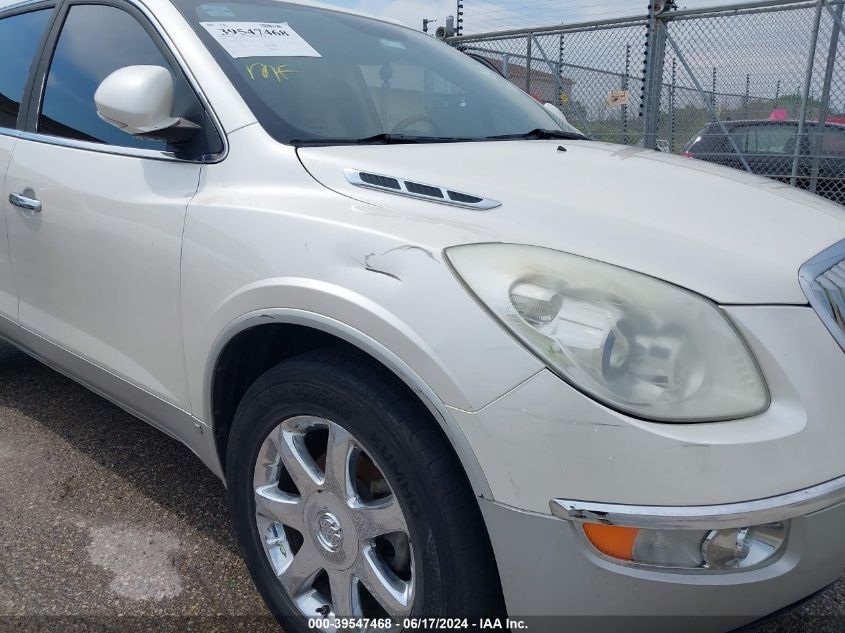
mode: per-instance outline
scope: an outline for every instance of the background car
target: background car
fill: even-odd
[[[684,147],[684,155],[698,159],[740,169],[745,169],[740,156],[731,144],[731,138],[753,173],[789,183],[792,175],[798,129],[798,121],[754,120],[724,122],[727,135],[719,122],[710,122]],[[845,173],[845,125],[837,123],[826,123],[823,129],[816,121],[807,124],[799,154],[799,164],[797,186],[803,189],[810,189],[812,177],[817,176],[815,193],[821,195],[841,204],[845,204],[845,189],[842,178]]]

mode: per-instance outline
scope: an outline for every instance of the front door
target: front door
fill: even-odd
[[[45,79],[40,110],[34,107],[37,124],[17,141],[8,173],[7,190],[33,202],[37,209],[7,205],[7,217],[12,259],[20,297],[19,322],[36,336],[90,362],[93,370],[99,368],[185,411],[189,411],[180,322],[180,257],[182,232],[187,206],[198,187],[201,163],[174,156],[165,142],[132,137],[98,118],[93,97],[100,82],[118,68],[135,65],[155,65],[169,68],[177,87],[177,104],[196,115],[197,98],[143,17],[120,5],[71,4],[57,25],[61,27],[53,56],[42,62]]]

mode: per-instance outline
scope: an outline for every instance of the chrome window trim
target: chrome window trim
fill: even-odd
[[[799,270],[799,283],[809,303],[841,348],[845,351],[845,334],[836,322],[828,308],[813,290],[813,284],[818,277],[845,260],[845,239],[826,249],[805,263]]]
[[[344,174],[347,181],[354,186],[399,196],[411,198],[433,203],[479,211],[487,211],[499,207],[503,203],[475,194],[471,194],[446,187],[422,183],[412,178],[404,178],[391,175],[382,174],[359,169],[344,169]],[[401,190],[377,185],[363,181],[361,177],[362,173],[398,181]],[[443,195],[443,199],[412,192],[407,189],[405,182],[414,183],[439,190]],[[456,201],[449,198],[448,191],[481,199],[478,203],[471,203]]]
[[[215,164],[224,161],[229,152],[229,143],[224,128],[205,93],[183,57],[180,51],[151,10],[144,4],[136,0],[121,0],[142,13],[149,22],[175,60],[181,71],[191,86],[220,137],[223,147],[221,152],[196,161],[179,158],[172,152],[149,150],[82,141],[34,132],[0,128],[0,134],[30,141],[63,147],[114,155],[193,164]],[[26,0],[5,8],[0,13],[0,19],[7,14],[27,6],[43,3],[45,0]],[[43,89],[38,101],[43,100]],[[58,5],[63,0],[56,0]]]
[[[715,529],[748,527],[783,521],[821,511],[845,502],[845,475],[815,486],[783,495],[751,501],[728,504],[697,506],[649,506],[599,503],[555,498],[549,502],[552,515],[576,523],[590,523],[651,529]]]
[[[108,145],[104,143],[96,143],[37,133],[23,131],[16,134],[19,139],[62,147],[91,151],[103,154],[115,155],[193,164],[205,164],[205,161],[181,159],[171,152]]]

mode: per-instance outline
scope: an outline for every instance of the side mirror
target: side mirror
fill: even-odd
[[[545,103],[543,107],[552,119],[563,129],[571,128],[572,127],[569,123],[566,117],[558,107],[550,103]]]
[[[165,67],[147,65],[124,67],[114,72],[104,79],[96,91],[94,98],[99,116],[106,122],[131,135],[177,143],[189,140],[200,128],[195,124],[172,115],[175,89],[171,74]]]

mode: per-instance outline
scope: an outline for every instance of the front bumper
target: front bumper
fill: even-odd
[[[747,571],[715,573],[660,571],[622,565],[599,555],[579,533],[578,523],[555,517],[522,511],[489,501],[480,501],[497,561],[509,615],[513,618],[527,617],[532,631],[588,630],[593,631],[730,631],[755,621],[809,596],[835,581],[845,569],[845,543],[842,538],[845,521],[845,503],[792,519],[788,542],[782,555],[769,565]]]
[[[843,452],[845,445],[845,354],[810,307],[754,307],[724,308],[753,350],[771,391],[771,406],[762,414],[742,420],[695,424],[654,423],[633,418],[602,406],[545,370],[476,413],[452,408],[451,415],[465,435],[483,471],[495,502],[533,512],[549,513],[549,501],[557,498],[628,505],[663,506],[697,506],[729,504],[778,496],[815,486],[845,475]]]
[[[845,355],[810,307],[736,306],[723,308],[749,343],[769,386],[773,402],[766,412],[743,420],[698,424],[659,424],[631,418],[596,403],[546,370],[477,412],[452,411],[486,475],[493,497],[480,502],[497,560],[509,614],[531,618],[531,629],[557,631],[576,625],[586,630],[730,631],[802,600],[836,580],[845,569],[845,464],[842,451],[845,444]],[[732,571],[664,570],[626,565],[598,553],[585,538],[580,524],[584,520],[645,528],[711,529],[754,526],[789,519],[788,539],[780,555],[757,567]],[[587,617],[584,622],[559,619]]]

